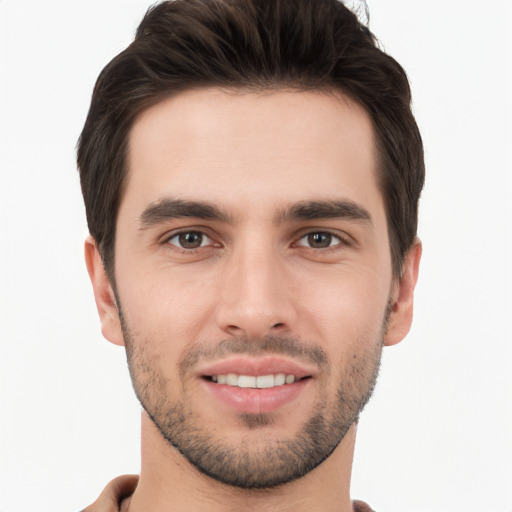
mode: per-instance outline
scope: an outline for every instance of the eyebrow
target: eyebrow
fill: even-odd
[[[213,220],[229,224],[235,224],[234,218],[213,204],[207,202],[164,198],[150,204],[142,213],[139,218],[142,230],[146,229],[170,220],[182,218],[195,218],[207,220]],[[279,211],[274,220],[277,225],[287,222],[300,220],[304,221],[326,219],[347,219],[372,223],[371,216],[365,208],[350,200],[315,200],[311,201],[301,201]]]
[[[206,202],[195,201],[165,198],[150,204],[142,213],[139,218],[141,225],[141,229],[145,229],[155,225],[160,224],[169,220],[183,218],[196,218],[208,220],[215,220],[226,223],[233,224],[233,219],[214,205]]]
[[[302,201],[294,204],[290,207],[281,211],[276,218],[276,224],[294,220],[301,220],[338,219],[347,219],[357,221],[361,221],[372,224],[372,219],[370,213],[362,206],[350,200],[330,200]]]

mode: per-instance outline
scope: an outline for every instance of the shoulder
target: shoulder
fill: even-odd
[[[95,502],[81,512],[119,512],[121,501],[131,495],[134,491],[138,482],[138,475],[124,475],[114,479],[108,484]]]
[[[358,500],[354,500],[352,503],[353,507],[353,512],[375,512],[369,505],[362,501]]]

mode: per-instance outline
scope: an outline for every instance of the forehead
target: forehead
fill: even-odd
[[[340,94],[286,91],[257,93],[211,89],[186,91],[164,100],[145,111],[138,117],[131,130],[128,157],[128,176],[125,196],[121,204],[120,216],[126,203],[141,210],[149,204],[167,196],[183,199],[198,199],[225,205],[227,209],[274,208],[295,202],[313,199],[336,199],[346,197],[357,202],[382,202],[376,183],[376,159],[372,124],[365,110],[356,103]]]

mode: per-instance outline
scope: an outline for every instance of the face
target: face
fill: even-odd
[[[393,279],[384,203],[376,182],[376,160],[371,122],[362,108],[344,97],[315,92],[230,93],[215,89],[185,92],[151,107],[136,120],[130,138],[127,185],[118,215],[115,252],[116,307],[104,317],[103,332],[113,342],[126,345],[133,385],[143,406],[163,436],[197,468],[222,482],[243,487],[270,487],[295,479],[314,469],[335,450],[369,398],[376,379],[383,344],[397,338],[400,284]],[[109,302],[100,292],[95,284],[97,301]]]

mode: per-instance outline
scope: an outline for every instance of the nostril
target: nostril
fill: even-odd
[[[255,324],[247,323],[244,327],[244,325],[229,324],[224,326],[223,330],[231,336],[246,336],[250,338],[261,338],[265,336],[284,332],[287,325],[285,322],[279,322],[274,324],[262,322]]]

